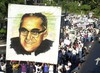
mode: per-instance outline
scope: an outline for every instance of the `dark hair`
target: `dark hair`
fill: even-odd
[[[47,27],[47,20],[46,16],[41,13],[27,13],[23,15],[21,19],[20,28],[22,25],[23,21],[25,17],[30,17],[35,16],[42,19],[43,23],[40,25],[44,28],[42,29],[46,29]]]

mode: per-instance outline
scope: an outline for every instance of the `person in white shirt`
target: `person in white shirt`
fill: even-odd
[[[36,71],[35,73],[42,73],[42,65],[38,64],[35,65]]]
[[[62,73],[63,71],[63,65],[58,64],[58,65],[57,69],[58,73]]]
[[[6,63],[2,62],[1,64],[1,68],[2,72],[5,72],[6,70]]]
[[[50,64],[49,67],[49,73],[53,73],[53,64]]]

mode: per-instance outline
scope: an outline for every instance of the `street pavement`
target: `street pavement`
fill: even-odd
[[[6,50],[6,41],[4,40],[0,40],[0,54],[3,53],[7,53],[5,52]]]
[[[0,45],[5,44],[6,44],[6,41],[5,40],[1,40],[0,38]]]

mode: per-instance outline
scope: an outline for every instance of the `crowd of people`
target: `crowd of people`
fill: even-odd
[[[98,19],[90,17],[85,15],[82,16],[70,14],[64,17],[64,22],[61,27],[60,38],[59,52],[58,57],[58,63],[61,69],[64,68],[62,72],[58,72],[61,73],[78,73],[78,72],[82,66],[84,62],[92,47],[93,42],[96,40],[97,40],[98,36],[99,33],[100,35],[100,27],[99,29],[100,24],[97,23],[97,21]]]
[[[4,73],[6,70],[6,65],[5,54],[0,54],[0,73]]]
[[[73,14],[67,14],[69,15],[64,15],[62,20],[63,20],[61,24],[60,33],[59,41],[58,58],[58,63],[57,65],[45,63],[41,63],[25,61],[5,61],[5,54],[1,54],[0,57],[0,71],[4,73],[78,73],[78,72],[82,66],[84,62],[86,59],[86,57],[89,53],[91,49],[92,43],[97,39],[97,35],[100,33],[100,29],[99,28],[100,24],[97,23],[97,20],[99,19],[91,18],[91,19],[95,20],[90,22],[90,17],[85,15],[83,16],[81,16]]]
[[[79,16],[78,18],[78,15],[67,15],[69,16],[65,16],[64,19],[65,20],[61,27],[60,40],[59,51],[58,60],[58,64],[64,68],[65,68],[65,72],[64,71],[63,69],[63,72],[61,72],[62,73],[64,72],[65,73],[71,73],[78,72],[81,67],[82,67],[83,63],[86,59],[87,53],[88,55],[91,49],[91,47],[93,43],[97,38],[99,36],[97,36],[99,33],[100,32],[98,27],[100,26],[98,25],[97,24],[92,22],[88,22],[89,19],[91,19],[87,16]],[[81,20],[82,22],[79,21]]]

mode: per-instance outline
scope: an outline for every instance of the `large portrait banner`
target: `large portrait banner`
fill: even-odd
[[[46,6],[41,6],[27,5],[13,4],[9,4],[8,7],[8,18],[7,35],[7,41],[6,56],[6,60],[11,60],[26,61],[30,61],[41,62],[46,63],[57,64],[58,57],[59,39],[60,28],[61,14],[61,9],[60,7]]]

